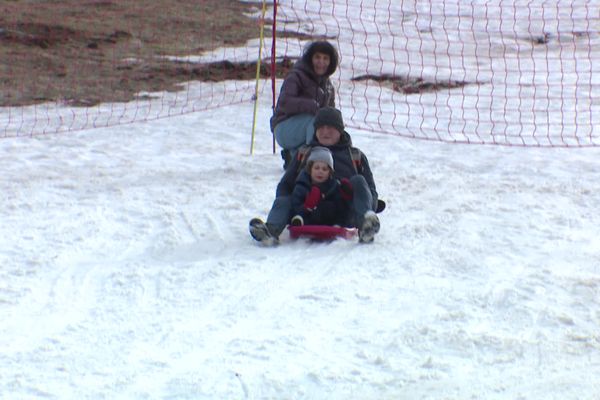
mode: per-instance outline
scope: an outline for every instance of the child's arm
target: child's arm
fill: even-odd
[[[309,194],[311,188],[310,177],[305,173],[307,172],[302,171],[295,184],[294,188],[292,192],[292,211],[294,215],[301,213],[304,209],[304,203],[308,194]]]

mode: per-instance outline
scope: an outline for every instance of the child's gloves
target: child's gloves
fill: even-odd
[[[340,182],[340,189],[341,195],[344,200],[348,201],[352,200],[353,196],[353,188],[351,183],[349,179],[347,178],[342,178]]]
[[[313,186],[311,190],[307,196],[304,203],[304,207],[308,210],[312,211],[319,203],[321,199],[321,193],[320,189],[316,186]]]

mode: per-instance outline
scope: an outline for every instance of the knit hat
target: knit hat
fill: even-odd
[[[320,109],[317,113],[314,121],[314,125],[315,131],[320,127],[326,125],[334,127],[341,133],[343,133],[345,129],[343,120],[341,112],[337,109],[332,107],[325,107]]]
[[[334,164],[333,157],[330,150],[328,148],[320,146],[316,146],[311,149],[309,156],[307,160],[307,166],[310,168],[314,162],[318,161],[326,163],[333,172],[334,168]]]

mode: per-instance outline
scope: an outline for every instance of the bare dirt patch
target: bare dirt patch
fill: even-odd
[[[383,86],[391,88],[392,90],[406,94],[410,94],[432,92],[447,89],[453,89],[465,86],[470,83],[462,81],[439,81],[433,82],[427,81],[421,78],[412,78],[400,76],[384,74],[380,75],[372,75],[368,74],[352,78],[353,81],[360,81],[371,80],[377,82]]]
[[[236,63],[226,60],[209,64],[200,64],[177,61],[164,56],[183,56],[198,55],[217,48],[242,45],[250,39],[258,37],[260,28],[258,19],[246,16],[261,11],[262,2],[249,3],[231,0],[0,0],[0,106],[20,106],[52,101],[77,106],[89,106],[104,102],[125,102],[133,100],[138,92],[180,91],[179,83],[189,81],[254,80],[257,66],[252,62]],[[429,82],[395,76],[362,75],[352,80],[372,80],[398,91],[409,94],[465,86],[466,82]],[[276,33],[278,38],[295,37],[303,40],[336,39],[328,37],[314,37],[297,32],[284,31]],[[286,58],[277,62],[274,73],[278,77],[284,77],[295,60]],[[260,70],[261,77],[271,77],[272,71],[270,60],[263,60]],[[271,20],[266,15],[265,26],[265,44],[271,43]]]
[[[262,3],[243,3],[236,0],[7,0],[0,2],[0,106],[18,106],[50,101],[58,101],[72,105],[87,106],[105,102],[130,102],[139,91],[176,91],[178,83],[191,80],[255,79],[256,65],[252,63],[234,64],[226,61],[205,65],[171,61],[163,57],[196,55],[225,46],[238,46],[259,35],[258,21],[245,15],[250,12],[260,10]],[[292,62],[285,59],[277,69],[277,74],[285,74]],[[270,66],[265,64],[261,69],[262,76],[270,76]]]

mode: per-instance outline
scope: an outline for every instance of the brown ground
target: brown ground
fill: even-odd
[[[51,101],[56,101],[77,106],[87,106],[105,102],[124,102],[133,100],[136,94],[142,91],[177,91],[179,83],[192,80],[215,81],[229,79],[254,80],[256,73],[256,63],[234,64],[226,60],[208,65],[170,61],[160,57],[194,55],[225,46],[238,46],[259,35],[260,28],[258,20],[243,16],[249,11],[260,11],[263,2],[245,3],[234,0],[0,0],[0,106],[19,106]],[[466,82],[433,83],[407,77],[366,75],[357,77],[352,80],[371,80],[408,94],[464,86]],[[285,59],[277,63],[276,73],[278,77],[284,76],[294,60]],[[261,66],[261,76],[270,76],[270,60],[264,60]],[[265,26],[265,44],[270,44],[270,21],[267,14]],[[278,37],[301,36],[295,32],[279,32]]]
[[[260,10],[262,2],[251,4],[230,0],[1,0],[0,5],[0,106],[17,106],[49,101],[59,101],[73,105],[85,106],[105,102],[129,101],[140,91],[176,90],[176,83],[191,80],[254,79],[257,65],[250,63],[237,65],[227,62],[201,66],[162,59],[164,55],[198,55],[205,51],[224,46],[236,46],[260,35],[258,21],[244,16],[244,12]],[[263,64],[263,74],[268,74],[267,66]],[[279,68],[279,74],[285,73],[285,68]]]

